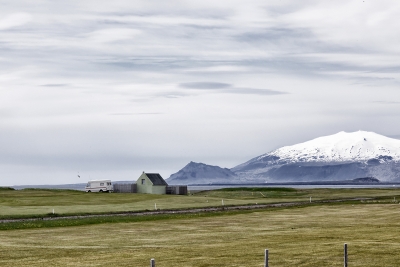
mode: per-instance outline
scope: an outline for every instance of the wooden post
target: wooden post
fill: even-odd
[[[344,267],[348,267],[348,254],[347,249],[347,245],[345,242],[344,247]]]
[[[150,261],[150,267],[155,267],[155,261],[156,260],[152,259]]]
[[[264,267],[268,267],[269,266],[268,262],[269,258],[268,251],[269,253],[268,249],[265,249],[265,256]]]

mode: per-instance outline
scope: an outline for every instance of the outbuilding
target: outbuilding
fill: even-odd
[[[159,173],[147,173],[143,172],[141,176],[138,178],[137,183],[137,193],[159,194],[166,194],[166,189],[168,185],[164,179],[163,179]]]

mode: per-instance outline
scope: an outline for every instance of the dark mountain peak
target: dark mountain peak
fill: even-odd
[[[168,184],[193,184],[224,183],[228,183],[232,181],[232,177],[233,178],[237,176],[231,170],[217,166],[208,165],[203,163],[198,163],[191,161],[183,168],[176,173],[171,175],[168,179]]]
[[[357,178],[352,180],[352,181],[362,183],[378,183],[380,182],[379,179],[372,177],[364,177],[362,178]]]

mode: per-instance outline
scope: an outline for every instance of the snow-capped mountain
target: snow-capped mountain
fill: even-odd
[[[317,138],[310,141],[290,146],[286,146],[267,154],[260,156],[264,157],[269,155],[279,157],[288,161],[293,162],[336,162],[359,161],[364,161],[382,156],[386,157],[390,157],[394,160],[400,160],[400,140],[386,137],[372,132],[359,131],[350,133],[340,132],[336,134]]]
[[[167,182],[186,184],[227,183],[254,183],[277,182],[305,182],[342,181],[365,177],[373,177],[385,182],[393,181],[400,182],[400,140],[386,137],[372,132],[359,131],[350,133],[342,132],[328,136],[320,137],[306,142],[280,148],[252,159],[231,169],[224,168],[191,162],[176,174],[171,175]]]
[[[362,177],[375,177],[382,181],[387,181],[400,180],[400,140],[390,138],[371,132],[360,131],[351,133],[341,132],[333,135],[321,137],[302,143],[290,146],[286,146],[252,159],[231,169],[235,173],[239,176],[250,177],[255,180],[276,181],[305,181],[346,180]]]

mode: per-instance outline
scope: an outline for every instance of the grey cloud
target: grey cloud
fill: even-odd
[[[13,114],[12,110],[8,109],[0,108],[0,118],[9,118],[13,116]]]
[[[166,98],[179,98],[184,96],[185,95],[173,94],[168,94],[163,96]]]
[[[302,1],[289,1],[286,3],[282,2],[281,5],[267,5],[263,8],[267,13],[272,15],[279,16],[292,13],[298,10],[303,8],[306,5],[314,5],[316,1],[310,0],[304,0]]]
[[[360,84],[368,86],[376,86],[374,87],[391,84],[395,85],[399,85],[399,80],[398,82],[395,78],[385,77],[372,77],[364,76],[362,77],[358,76],[350,79],[356,81],[352,84]],[[365,74],[368,75],[368,73]]]
[[[183,83],[179,84],[180,87],[188,89],[199,89],[214,90],[218,92],[228,93],[235,94],[241,94],[262,95],[273,95],[288,94],[285,92],[281,91],[277,91],[269,89],[246,88],[244,87],[234,87],[232,84],[215,82],[191,82],[189,83]]]
[[[398,101],[373,101],[373,103],[388,104],[400,104],[400,102]]]
[[[135,57],[131,57],[127,59],[126,57],[115,57],[111,59],[101,60],[94,60],[92,63],[96,65],[102,65],[106,67],[114,67],[118,71],[116,68],[132,70],[141,72],[148,71],[156,72],[157,71],[164,71],[180,69],[184,69],[189,66],[197,65],[199,62],[182,57],[178,56],[172,57],[166,57],[158,56],[160,57],[144,56],[137,56]]]
[[[232,87],[232,85],[227,83],[213,82],[189,82],[187,83],[182,83],[178,85],[182,88],[193,89],[223,89]]]
[[[354,80],[365,81],[380,81],[378,82],[382,81],[386,82],[387,81],[394,81],[395,79],[396,78],[386,77],[368,77],[362,76],[358,76],[353,78]]]
[[[69,85],[67,84],[44,84],[40,86],[47,87],[64,87]]]
[[[128,116],[145,115],[159,115],[164,113],[154,112],[150,112],[146,113],[144,112],[142,113],[112,113],[108,115],[113,116]]]
[[[242,94],[261,95],[277,95],[288,94],[287,92],[271,90],[269,89],[265,89],[247,88],[233,88],[226,91],[227,93]]]
[[[227,27],[211,25],[205,25],[189,24],[183,24],[182,26],[189,28],[190,28],[198,30],[207,30],[205,31],[220,29],[226,29]]]
[[[155,97],[168,98],[179,98],[184,97],[189,95],[180,92],[176,92],[170,91],[171,92],[166,91],[168,92],[161,92],[156,94]]]
[[[277,50],[286,51],[287,54],[291,56],[304,53],[350,53],[355,54],[368,53],[368,54],[373,52],[364,47],[356,47],[343,44],[336,44],[324,42],[314,33],[312,29],[306,28],[297,28],[275,27],[269,27],[254,31],[250,31],[234,35],[234,38],[239,42],[251,44],[253,46],[261,46],[266,50],[270,49]]]
[[[374,72],[381,73],[399,73],[400,71],[400,66],[392,66],[388,67],[378,67],[373,69]]]
[[[266,28],[261,31],[252,32],[248,32],[240,34],[235,37],[240,41],[244,41],[254,43],[252,42],[269,41],[275,41],[279,39],[303,39],[312,37],[313,35],[310,30],[300,28],[296,29],[288,28],[281,28],[275,27],[277,28]]]
[[[102,17],[115,18],[121,18],[144,17],[151,17],[155,18],[159,16],[175,18],[173,17],[185,17],[207,19],[211,19],[224,20],[228,18],[233,13],[226,10],[202,9],[204,10],[195,9],[197,10],[190,10],[184,9],[186,10],[174,10],[171,12],[167,12],[164,10],[152,10],[142,11],[138,12],[137,10],[133,10],[130,12],[99,12],[98,15]]]

